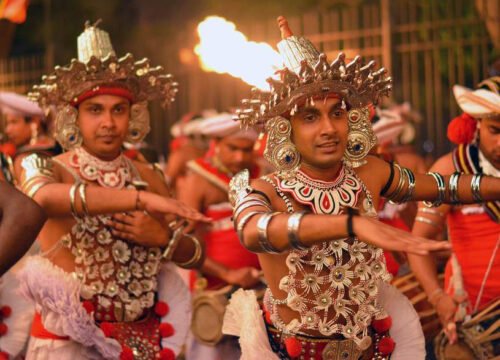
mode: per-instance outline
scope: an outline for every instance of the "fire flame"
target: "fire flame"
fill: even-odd
[[[200,23],[197,28],[200,41],[195,47],[194,51],[198,56],[203,70],[229,74],[263,90],[269,90],[269,85],[265,80],[273,75],[275,71],[281,67],[282,63],[280,55],[267,43],[248,41],[246,36],[242,33],[236,30],[235,24],[221,17],[215,16],[210,16]]]

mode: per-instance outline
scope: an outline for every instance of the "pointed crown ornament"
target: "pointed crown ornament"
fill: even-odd
[[[27,95],[45,108],[52,105],[57,106],[61,104],[73,103],[85,92],[98,86],[109,85],[127,89],[133,96],[135,102],[155,100],[160,100],[164,106],[174,101],[178,85],[168,73],[160,66],[152,67],[146,58],[136,62],[132,54],[128,54],[118,59],[112,46],[108,33],[98,28],[98,22],[91,26],[87,21],[84,32],[78,38],[78,59],[72,59],[68,66],[57,66],[52,74],[42,77],[42,84],[34,86],[32,92]]]
[[[361,108],[370,104],[377,104],[382,97],[390,93],[392,86],[392,79],[386,75],[386,71],[383,67],[375,71],[375,61],[364,64],[361,56],[356,56],[353,60],[347,63],[345,54],[341,52],[333,62],[329,63],[325,54],[319,52],[310,41],[303,37],[298,37],[293,35],[284,17],[278,17],[278,23],[281,31],[282,39],[277,46],[284,60],[285,68],[278,71],[279,79],[269,78],[267,80],[271,88],[270,92],[263,91],[256,88],[252,89],[251,98],[242,100],[242,106],[237,112],[236,119],[240,121],[244,127],[253,126],[262,127],[267,121],[277,116],[296,111],[300,103],[311,100],[315,97],[335,93],[339,95],[354,108]]]
[[[92,25],[86,21],[84,32],[78,37],[78,59],[72,59],[68,66],[56,66],[53,73],[42,77],[42,84],[34,86],[28,97],[39,104],[44,109],[55,108],[56,127],[55,132],[56,138],[66,150],[81,143],[76,122],[77,113],[76,106],[86,99],[96,95],[105,94],[118,95],[126,98],[133,104],[131,110],[130,135],[127,141],[138,142],[142,140],[149,131],[149,114],[147,110],[147,101],[160,100],[164,107],[173,102],[179,86],[173,79],[172,75],[168,73],[160,66],[152,67],[147,58],[136,61],[133,55],[129,53],[119,59],[116,55],[108,33],[98,27],[99,21]]]

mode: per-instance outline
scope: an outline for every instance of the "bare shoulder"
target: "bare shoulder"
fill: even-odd
[[[446,154],[441,157],[435,162],[433,164],[430,169],[430,171],[434,172],[438,172],[442,174],[451,174],[456,171],[454,165],[452,153],[451,152]]]
[[[158,170],[155,169],[153,164],[147,163],[140,161],[132,160],[132,163],[137,170],[142,180],[148,183],[151,191],[158,194],[168,196],[170,195],[170,191],[167,184],[164,179],[163,174],[160,174]]]
[[[363,180],[378,179],[386,179],[388,176],[390,171],[389,168],[389,164],[384,160],[372,155],[368,155],[365,159],[367,163],[355,169],[355,171]]]

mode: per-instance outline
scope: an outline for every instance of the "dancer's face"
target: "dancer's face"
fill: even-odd
[[[479,121],[479,144],[481,151],[490,162],[496,169],[500,170],[500,118],[486,118]]]

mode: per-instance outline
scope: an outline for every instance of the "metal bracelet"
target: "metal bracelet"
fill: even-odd
[[[192,240],[195,246],[195,250],[192,257],[188,260],[184,262],[175,262],[176,264],[177,265],[183,268],[189,268],[196,264],[200,259],[201,258],[203,253],[201,245],[199,239],[198,240],[195,236],[188,234],[184,234],[184,237],[186,237]]]
[[[79,218],[79,216],[76,209],[76,194],[77,188],[82,184],[79,182],[75,182],[71,187],[69,191],[70,202],[71,212],[74,218]]]
[[[233,215],[233,221],[236,222],[238,218],[244,210],[249,209],[247,208],[258,206],[262,206],[266,208],[266,210],[271,211],[271,207],[268,204],[261,200],[256,199],[253,199],[246,201],[239,204],[234,208]]]
[[[455,172],[450,176],[449,181],[449,186],[448,184],[449,189],[449,193],[450,203],[453,205],[458,205],[460,202],[458,195],[458,184],[461,173],[457,172]]]
[[[267,253],[275,254],[279,254],[281,252],[277,248],[273,246],[271,242],[269,241],[267,232],[269,224],[272,218],[281,213],[276,212],[274,213],[267,213],[261,216],[257,222],[258,237],[260,246],[263,251]]]
[[[298,250],[306,250],[309,248],[300,242],[298,234],[299,229],[302,218],[304,216],[304,212],[297,212],[289,216],[287,223],[288,236],[288,240],[291,248]]]
[[[414,190],[416,183],[414,174],[411,170],[407,168],[403,168],[403,172],[404,172],[407,178],[408,182],[408,188],[405,195],[403,197],[400,202],[402,203],[404,202],[408,202],[413,200],[413,196]]]
[[[472,178],[471,183],[471,187],[473,199],[478,203],[483,202],[483,199],[480,193],[480,184],[483,174],[474,174]]]
[[[420,212],[435,215],[442,217],[445,215],[445,214],[437,210],[425,207],[420,207],[418,210],[418,212]]]
[[[415,221],[416,221],[428,224],[434,226],[438,228],[440,228],[442,227],[441,224],[438,223],[432,220],[422,216],[417,216],[415,217]]]
[[[183,236],[184,226],[181,226],[174,231],[172,237],[164,251],[162,255],[162,260],[166,261],[170,261],[171,260],[181,238]]]
[[[394,192],[389,196],[387,197],[390,199],[389,202],[395,204],[399,203],[397,200],[404,186],[405,180],[405,174],[399,164],[395,163],[394,162],[394,166],[398,169],[399,175],[398,185],[397,186]]]
[[[242,246],[243,246],[249,250],[247,246],[245,245],[244,240],[244,228],[250,219],[254,216],[258,214],[263,214],[263,212],[259,211],[251,211],[243,216],[243,217],[238,223],[236,227],[237,234],[240,242]]]
[[[89,216],[89,210],[87,205],[86,192],[87,185],[88,184],[82,183],[79,188],[79,193],[83,211],[85,216]]]
[[[431,176],[435,179],[437,186],[438,193],[436,198],[433,202],[427,201],[423,202],[425,206],[430,207],[437,207],[441,205],[445,199],[445,194],[446,188],[444,179],[442,175],[438,173],[434,172],[430,172],[426,174]]]

